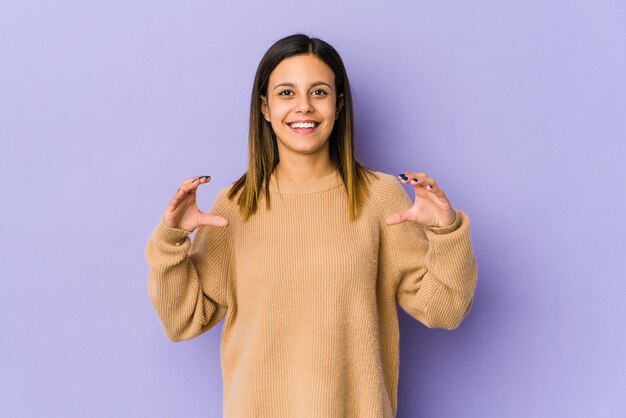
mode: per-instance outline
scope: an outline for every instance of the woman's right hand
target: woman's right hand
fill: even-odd
[[[185,180],[170,201],[162,219],[165,225],[171,228],[176,228],[186,230],[191,232],[196,228],[201,225],[228,226],[228,220],[220,216],[202,213],[198,208],[196,198],[196,192],[199,185],[210,181],[210,176],[201,176],[199,177],[193,177]]]

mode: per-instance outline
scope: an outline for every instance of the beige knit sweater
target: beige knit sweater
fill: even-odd
[[[205,332],[225,318],[221,340],[224,417],[229,418],[332,418],[368,418],[395,417],[397,408],[397,386],[399,371],[399,331],[396,302],[410,315],[428,327],[456,329],[471,308],[477,278],[477,267],[471,244],[468,215],[458,209],[455,223],[445,228],[431,228],[412,222],[389,226],[385,224],[386,216],[410,207],[412,202],[397,179],[392,175],[376,172],[378,178],[369,186],[370,194],[357,221],[350,223],[347,216],[347,195],[337,171],[330,175],[314,180],[291,182],[271,178],[271,210],[266,210],[264,199],[260,201],[259,211],[244,223],[235,202],[227,199],[228,187],[221,189],[210,211],[229,220],[228,227],[200,226],[191,240],[187,231],[166,227],[161,221],[146,244],[145,255],[149,265],[148,293],[168,338],[173,341],[189,340]]]

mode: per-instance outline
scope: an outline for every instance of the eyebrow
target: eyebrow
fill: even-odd
[[[278,83],[274,88],[274,90],[279,87],[282,86],[295,87],[295,84],[288,82]],[[332,87],[327,83],[323,81],[317,81],[312,83],[311,84],[310,88],[311,87],[319,85],[325,85],[329,87],[332,91]]]

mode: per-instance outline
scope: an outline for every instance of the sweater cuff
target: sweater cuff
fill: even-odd
[[[173,245],[181,245],[185,240],[187,236],[191,234],[191,231],[184,230],[182,229],[169,227],[165,225],[162,218],[161,218],[156,228],[153,233],[153,237],[158,240],[160,240]]]
[[[454,231],[458,229],[460,226],[462,222],[461,217],[461,213],[459,210],[455,210],[456,216],[455,220],[454,221],[451,225],[445,227],[441,227],[427,226],[428,229],[437,234],[446,234]]]

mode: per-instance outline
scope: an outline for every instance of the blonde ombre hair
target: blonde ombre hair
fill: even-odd
[[[351,221],[357,218],[361,207],[368,194],[367,184],[369,180],[367,176],[375,176],[373,170],[358,162],[354,155],[354,137],[352,101],[349,81],[343,62],[339,54],[331,45],[320,39],[301,34],[294,34],[278,40],[269,48],[261,60],[256,72],[251,95],[249,129],[249,151],[248,170],[233,185],[227,197],[232,200],[241,190],[237,203],[245,221],[256,212],[259,199],[264,193],[266,200],[266,208],[271,209],[269,187],[270,177],[279,161],[279,156],[276,138],[270,123],[262,117],[260,95],[266,96],[270,74],[281,61],[291,56],[303,54],[314,54],[330,67],[335,76],[336,91],[343,96],[343,105],[333,127],[329,140],[330,159],[336,166],[345,186],[348,198],[348,216]]]

